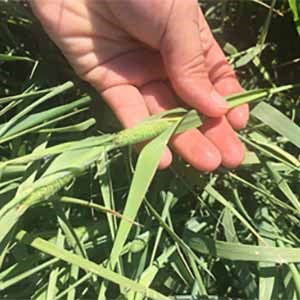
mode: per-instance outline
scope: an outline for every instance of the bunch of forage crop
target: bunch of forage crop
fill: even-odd
[[[10,160],[0,163],[0,171],[11,165],[15,165],[27,163],[49,157],[54,156],[55,158],[41,177],[28,187],[26,187],[12,199],[0,209],[0,242],[2,242],[28,208],[49,200],[62,189],[70,184],[78,177],[86,172],[88,168],[100,160],[108,152],[113,149],[146,141],[160,137],[161,142],[156,152],[158,158],[152,166],[152,171],[153,177],[159,161],[159,159],[165,146],[172,135],[179,133],[192,128],[198,127],[202,124],[201,118],[195,110],[187,111],[183,109],[174,109],[149,118],[134,128],[127,129],[115,134],[108,134],[97,137],[92,137],[79,141],[65,143],[44,149],[38,150],[32,153]],[[234,95],[227,98],[232,108],[241,105],[241,104],[263,99],[270,95],[288,90],[297,87],[296,85],[288,85],[270,89],[260,89],[246,92]]]

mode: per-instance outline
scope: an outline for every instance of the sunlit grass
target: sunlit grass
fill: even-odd
[[[94,94],[77,83],[49,76],[47,68],[42,68],[49,58],[35,49],[31,43],[22,48],[16,46],[21,38],[26,43],[19,31],[31,31],[30,12],[18,3],[0,2],[0,64],[4,67],[0,69],[0,149],[1,153],[0,170],[0,294],[3,299],[120,299],[166,299],[170,296],[186,297],[212,296],[251,299],[296,299],[300,297],[300,276],[298,264],[300,260],[299,220],[300,216],[299,186],[300,174],[299,83],[278,84],[264,59],[272,18],[285,18],[284,10],[273,1],[271,6],[261,1],[251,1],[253,11],[263,8],[262,16],[270,16],[261,25],[262,31],[256,45],[239,52],[235,46],[226,44],[225,48],[233,65],[249,76],[244,84],[249,91],[228,97],[228,101],[232,107],[249,102],[252,107],[250,125],[238,135],[247,147],[246,159],[240,168],[235,170],[220,169],[213,173],[205,174],[196,171],[177,157],[169,170],[157,173],[159,161],[165,146],[174,134],[202,125],[202,116],[193,110],[175,109],[150,118],[132,129],[120,130],[118,126],[97,128],[97,121],[89,111]],[[219,19],[214,10],[222,8],[224,13],[230,4],[226,2],[211,7],[210,18],[214,21]],[[132,145],[149,141],[136,160]],[[22,67],[22,78],[15,77]]]

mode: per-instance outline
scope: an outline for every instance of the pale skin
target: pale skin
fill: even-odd
[[[209,118],[200,129],[193,129],[172,138],[170,145],[165,151],[160,163],[160,168],[167,168],[172,162],[171,148],[195,168],[204,171],[211,171],[222,165],[228,168],[236,167],[243,161],[245,150],[233,129],[245,128],[249,115],[248,104],[229,110],[224,96],[243,91],[232,69],[214,38],[208,26],[196,0],[31,0],[31,4],[35,13],[52,39],[62,51],[79,76],[94,86],[99,93],[112,109],[124,127],[133,127],[150,115],[179,106],[193,107]]]

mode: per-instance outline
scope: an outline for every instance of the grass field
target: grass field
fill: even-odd
[[[300,299],[300,155],[300,80],[300,49],[299,2],[293,0],[201,1],[203,9],[214,33],[235,69],[246,93],[227,98],[232,106],[251,101],[251,117],[248,128],[238,133],[247,148],[247,156],[242,166],[235,170],[219,169],[214,173],[204,174],[194,170],[177,157],[168,170],[156,172],[161,152],[174,133],[201,125],[201,117],[193,110],[176,109],[150,119],[134,129],[123,131],[112,113],[92,88],[78,78],[43,31],[26,2],[0,1],[0,260],[0,299],[194,299]],[[132,148],[133,144],[151,139],[138,157]]]

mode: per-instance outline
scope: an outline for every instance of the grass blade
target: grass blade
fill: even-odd
[[[50,99],[56,96],[73,87],[73,83],[72,82],[68,82],[66,83],[61,85],[51,91],[47,94],[31,104],[21,111],[16,115],[13,117],[1,128],[0,133],[0,137],[4,137],[3,136],[13,125],[36,107],[41,104]]]
[[[4,62],[19,61],[24,61],[33,63],[34,61],[34,60],[28,57],[17,56],[6,54],[1,54],[0,52],[0,62]]]
[[[110,281],[114,283],[123,287],[128,288],[136,292],[141,293],[148,297],[152,299],[160,299],[165,300],[169,299],[169,298],[154,290],[146,287],[127,278],[103,267],[91,261],[81,257],[66,250],[62,249],[51,243],[50,243],[43,239],[37,237],[35,238],[30,235],[25,231],[21,230],[16,236],[17,240],[49,255],[56,257],[68,263],[76,265],[83,269],[87,272],[90,272],[100,277]]]
[[[299,88],[300,84],[288,84],[290,85],[285,85],[280,87],[276,87],[267,89],[268,88],[262,89],[255,89],[253,90],[227,96],[226,98],[229,103],[231,108],[238,106],[245,103],[249,103],[255,101],[261,100],[263,99],[279,93],[293,89]]]
[[[299,1],[295,0],[289,0],[289,2],[290,8],[293,14],[294,20],[296,27],[297,30],[300,36],[300,6]]]
[[[255,107],[252,111],[251,114],[258,119],[280,134],[288,139],[288,140],[299,148],[300,148],[300,127],[298,126],[284,115],[276,109],[270,105],[266,103],[262,102]]]
[[[83,106],[85,106],[91,101],[91,97],[84,97],[80,99],[67,104],[55,107],[56,108],[49,109],[45,111],[33,114],[26,117],[5,132],[0,140],[8,136],[13,135],[27,129],[35,126],[39,124],[66,114],[70,112]],[[55,131],[55,129],[51,130]]]
[[[176,129],[179,123],[176,123],[161,134],[144,147],[139,157],[129,193],[123,215],[128,218],[134,220],[141,204],[151,183],[158,166],[162,154],[168,141]],[[132,226],[129,223],[122,220],[118,230],[110,256],[110,265],[113,270]]]
[[[190,237],[187,242],[191,248],[203,254],[210,255],[212,256],[235,261],[269,262],[281,264],[294,263],[300,262],[300,248],[274,247],[248,245],[237,243],[231,243],[215,240],[209,238],[198,234],[197,236]]]

